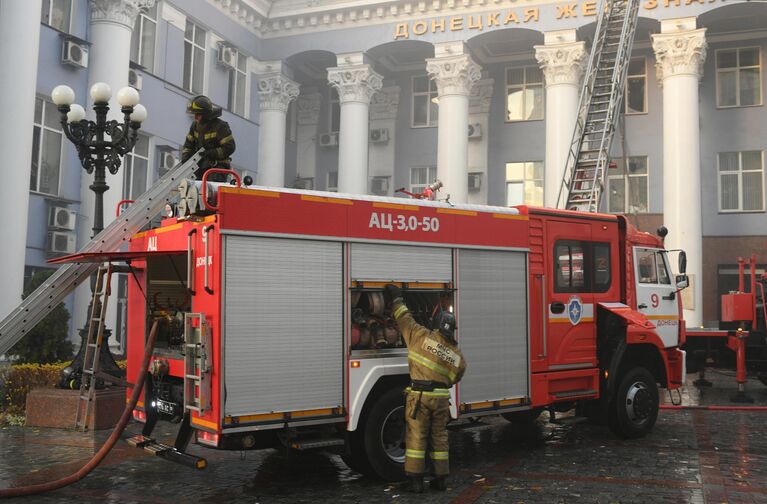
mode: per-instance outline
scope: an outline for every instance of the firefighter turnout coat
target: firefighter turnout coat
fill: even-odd
[[[411,386],[406,389],[406,451],[405,472],[409,475],[422,475],[425,471],[425,457],[430,444],[429,456],[433,463],[435,476],[445,476],[449,473],[448,440],[446,425],[450,418],[449,409],[449,388],[460,380],[466,369],[465,359],[455,343],[451,342],[438,331],[425,328],[416,322],[401,298],[393,300],[392,315],[396,320],[408,349],[408,358]]]
[[[210,153],[210,157],[206,156],[207,165],[201,164],[206,167],[196,171],[195,175],[200,179],[207,168],[215,167],[229,169],[231,165],[231,156],[235,149],[235,141],[229,124],[217,117],[208,120],[204,120],[199,123],[193,121],[191,125],[182,149],[182,162],[184,162],[200,149],[204,149],[205,153]]]

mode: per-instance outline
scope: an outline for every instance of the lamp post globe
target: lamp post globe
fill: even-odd
[[[73,104],[70,106],[70,110],[67,114],[67,123],[73,123],[81,121],[85,119],[86,115],[85,109],[81,105],[77,104]]]
[[[71,87],[64,85],[59,85],[54,88],[51,95],[52,101],[58,106],[66,105],[70,105],[74,102],[75,98],[75,94]]]
[[[91,87],[90,92],[90,96],[94,103],[107,103],[111,99],[112,93],[111,89],[109,85],[103,82],[97,82]]]
[[[131,121],[139,124],[143,123],[147,117],[147,111],[145,107],[141,104],[137,104],[133,109],[133,113],[129,116]]]
[[[117,94],[117,100],[119,104],[123,107],[135,107],[139,102],[140,97],[138,91],[130,86],[127,86],[120,89]]]

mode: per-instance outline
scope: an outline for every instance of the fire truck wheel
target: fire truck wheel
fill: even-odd
[[[537,420],[543,410],[542,408],[535,408],[527,410],[516,412],[502,413],[501,416],[506,420],[514,424],[520,424],[520,425],[533,423]]]
[[[636,367],[631,369],[624,375],[619,384],[610,405],[608,415],[608,424],[610,428],[617,436],[627,439],[639,438],[647,434],[653,427],[657,419],[659,408],[659,392],[653,375],[646,369],[642,367]]]
[[[368,414],[363,428],[364,432],[365,450],[368,462],[375,475],[387,481],[396,481],[404,478],[405,445],[405,437],[404,400],[402,390],[395,387],[379,396]]]
[[[353,470],[362,474],[368,475],[373,473],[369,463],[365,452],[363,427],[359,426],[356,430],[351,432],[347,432],[347,447],[341,455],[342,459],[347,466]]]

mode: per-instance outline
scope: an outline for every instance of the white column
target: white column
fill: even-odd
[[[322,97],[316,88],[304,88],[297,99],[297,126],[296,139],[297,147],[296,164],[297,168],[296,172],[297,176],[314,179],[314,187],[326,189],[325,181],[321,182],[317,179],[317,144],[320,109]]]
[[[339,161],[338,168],[338,191],[344,193],[368,194],[368,146],[369,124],[369,106],[372,95],[382,88],[382,77],[367,64],[364,55],[359,54],[338,55],[338,67],[328,68],[328,79],[331,85],[337,89],[340,103]]]
[[[535,46],[537,60],[544,74],[546,88],[544,205],[548,207],[556,207],[571,143],[578,111],[580,81],[587,55],[584,42],[576,42],[576,30],[563,30],[545,33],[545,46]]]
[[[299,95],[299,85],[282,73],[281,62],[273,62],[265,65],[276,70],[268,73],[264,73],[258,76],[257,88],[260,100],[260,118],[257,185],[277,187],[285,187],[285,150],[286,116],[289,104]]]
[[[388,195],[392,195],[394,189],[393,182],[395,167],[396,119],[400,96],[400,86],[386,86],[372,97],[370,115],[370,129],[379,129],[386,133],[386,141],[382,141],[384,137],[379,135],[377,142],[373,142],[371,137],[369,152],[369,177],[387,177],[388,183]]]
[[[479,190],[468,187],[468,203],[486,205],[488,189],[487,184],[489,141],[489,117],[494,86],[494,79],[481,79],[472,88],[469,100],[469,125],[478,124],[480,131],[479,136],[470,137],[468,141],[468,173],[479,173]]]
[[[132,32],[139,10],[144,7],[151,7],[156,0],[90,0],[90,36],[92,44],[89,54],[88,87],[98,82],[106,82],[112,90],[112,98],[109,103],[110,107],[109,118],[122,122],[123,116],[116,98],[117,92],[128,84],[128,75]],[[78,247],[91,240],[95,195],[88,187],[93,183],[93,175],[88,175],[83,171],[81,179],[80,203],[80,212],[78,216]],[[116,174],[106,173],[106,180],[109,190],[104,193],[104,224],[105,228],[114,218],[116,205],[122,199],[124,174],[122,168]],[[90,287],[86,282],[76,290],[75,306],[73,320],[75,329],[84,327],[87,316],[86,311],[91,298]],[[84,97],[77,96],[77,101],[84,104],[89,115],[89,119],[95,119],[90,96]],[[109,309],[109,320],[113,322],[116,304],[111,302]],[[149,114],[158,113],[163,112],[149,110]]]
[[[699,326],[702,320],[702,238],[699,106],[699,81],[702,75],[707,46],[704,29],[696,29],[696,18],[686,18],[661,21],[661,34],[652,35],[652,44],[656,55],[658,79],[663,89],[663,197],[664,225],[670,230],[665,242],[667,249],[681,248],[686,251],[688,259],[687,270],[691,279],[691,286],[684,293],[685,308],[684,317],[688,327]]]
[[[430,76],[437,84],[439,104],[437,177],[444,183],[443,193],[450,196],[450,201],[454,203],[468,203],[468,136],[469,94],[474,83],[480,79],[481,73],[480,66],[471,59],[464,42],[452,42],[435,45],[435,58],[426,60],[426,69]]]
[[[0,110],[7,119],[0,122],[0,150],[3,154],[3,180],[0,186],[0,214],[7,217],[3,226],[3,245],[0,249],[0,262],[3,266],[3,287],[0,291],[0,319],[4,318],[21,300],[25,262],[28,216],[30,175],[33,138],[33,126],[39,47],[41,0],[0,0],[0,37],[4,42],[0,55],[0,68],[6,69],[0,73]]]

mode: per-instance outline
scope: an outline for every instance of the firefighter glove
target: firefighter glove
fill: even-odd
[[[203,154],[204,158],[208,159],[209,160],[213,160],[217,159],[218,155],[215,149],[206,149]]]
[[[402,293],[401,289],[397,286],[393,284],[387,284],[384,288],[384,294],[388,303],[391,303],[397,299],[402,297]]]

